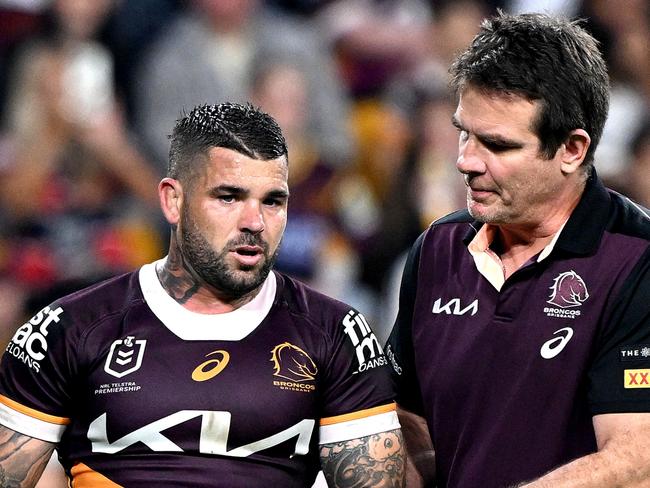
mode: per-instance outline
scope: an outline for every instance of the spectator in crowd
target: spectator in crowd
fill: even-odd
[[[4,259],[0,259],[0,273],[28,294],[24,300],[30,300],[52,287],[75,286],[122,269],[127,269],[159,252],[160,242],[154,215],[157,203],[154,188],[159,175],[131,140],[113,85],[111,55],[94,38],[113,5],[113,1],[81,2],[74,0],[56,0],[52,6],[53,29],[42,38],[35,40],[25,47],[13,72],[4,127],[0,188],[0,239]]]
[[[342,86],[334,71],[331,57],[317,30],[309,21],[295,18],[269,8],[260,0],[190,0],[187,7],[158,38],[143,61],[139,72],[135,113],[137,129],[160,164],[165,161],[166,143],[165,137],[178,114],[178,106],[190,107],[204,100],[248,101],[252,88],[254,67],[258,64],[272,60],[296,65],[306,78],[310,109],[306,120],[311,130],[319,134],[317,141],[319,151],[328,154],[331,162],[342,167],[350,156],[351,146],[344,122],[347,116],[347,102]]]

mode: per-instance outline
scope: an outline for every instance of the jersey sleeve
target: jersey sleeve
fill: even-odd
[[[67,341],[65,323],[69,320],[63,308],[55,303],[43,309],[18,328],[7,345],[0,364],[0,424],[25,435],[50,442],[59,442],[66,427],[70,422],[70,373],[71,367],[65,345]]]
[[[600,339],[600,343],[589,372],[589,398],[592,414],[635,412],[650,412],[650,249],[649,247],[624,283],[610,315],[607,319],[606,331]]]
[[[412,324],[417,288],[418,271],[420,256],[425,234],[423,233],[416,241],[410,251],[404,269],[400,288],[399,309],[397,317],[386,346],[386,355],[392,370],[392,378],[396,395],[396,400],[399,405],[421,416],[423,410],[421,397],[415,370],[412,336]]]
[[[391,383],[387,361],[382,348],[365,317],[355,309],[349,309],[335,327],[331,345],[331,350],[322,387],[322,407],[319,433],[320,443],[325,444],[363,437],[399,428],[399,422],[396,415],[393,389]]]

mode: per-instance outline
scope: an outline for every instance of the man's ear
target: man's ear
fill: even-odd
[[[563,144],[560,150],[562,151],[561,158],[561,169],[563,173],[567,174],[576,172],[583,163],[591,143],[591,139],[588,133],[582,129],[574,129]]]
[[[180,218],[181,209],[183,201],[183,195],[182,186],[178,180],[166,177],[161,180],[158,186],[158,192],[162,211],[167,221],[172,225],[176,225]]]

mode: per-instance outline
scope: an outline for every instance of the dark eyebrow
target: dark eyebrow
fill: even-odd
[[[229,185],[219,185],[209,190],[209,194],[214,197],[225,194],[236,195],[241,196],[249,194],[249,190],[241,187]],[[266,196],[266,198],[288,199],[289,195],[288,191],[281,189],[270,190]]]
[[[243,195],[248,193],[248,190],[240,187],[228,185],[220,185],[215,187],[214,187],[209,190],[209,194],[212,196],[217,196],[223,194],[228,194]]]
[[[287,199],[289,198],[289,192],[284,190],[273,190],[269,192],[267,196],[268,198]]]
[[[499,146],[504,148],[515,149],[522,148],[523,144],[514,140],[499,136],[495,135],[487,134],[475,134],[478,139],[483,143],[486,144]],[[453,114],[451,120],[452,124],[459,130],[466,130],[462,125],[460,121],[456,116],[456,114]]]
[[[498,136],[486,134],[482,135],[481,134],[477,134],[478,139],[485,144],[491,145],[495,145],[503,148],[514,149],[518,149],[523,147],[522,143],[509,139]]]

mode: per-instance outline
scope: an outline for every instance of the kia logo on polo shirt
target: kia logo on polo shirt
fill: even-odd
[[[442,302],[442,298],[438,298],[433,305],[432,313],[437,314],[443,313],[449,315],[463,315],[468,312],[473,316],[478,312],[478,299],[476,299],[468,305],[463,308],[459,298],[454,298],[443,305]]]

